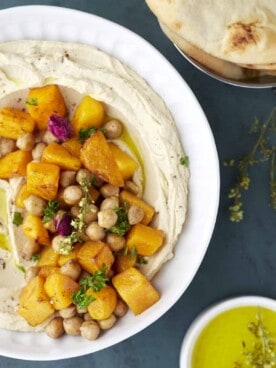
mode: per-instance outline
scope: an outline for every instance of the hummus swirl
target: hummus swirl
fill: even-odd
[[[147,264],[141,266],[141,270],[147,278],[151,279],[158,271],[163,264],[173,256],[173,250],[184,223],[186,214],[188,185],[188,170],[186,166],[180,164],[180,158],[184,156],[179,137],[171,114],[163,101],[139,75],[117,59],[91,46],[79,44],[49,41],[15,41],[0,44],[0,106],[4,106],[9,100],[9,95],[18,91],[47,84],[56,84],[68,91],[77,92],[80,96],[89,95],[102,102],[108,115],[123,121],[128,132],[138,149],[143,160],[143,170],[145,176],[143,198],[153,206],[156,211],[153,226],[166,232],[165,243],[160,250],[150,257]]]

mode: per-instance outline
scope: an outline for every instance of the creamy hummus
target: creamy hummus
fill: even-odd
[[[36,87],[54,83],[59,85],[71,114],[83,95],[89,95],[104,103],[107,114],[122,121],[140,153],[143,161],[144,180],[144,187],[143,198],[153,206],[157,213],[155,217],[153,226],[163,230],[166,234],[165,243],[160,250],[151,257],[146,265],[142,266],[141,270],[147,278],[151,279],[158,271],[163,264],[173,256],[173,249],[180,233],[186,216],[188,168],[180,164],[180,159],[184,155],[172,116],[163,101],[139,75],[131,69],[116,59],[91,46],[77,44],[46,41],[14,41],[0,44],[0,107],[9,106],[19,108],[25,100],[28,88]],[[17,280],[11,288],[0,286],[0,327],[21,330],[27,330],[26,322],[14,312],[18,298],[18,287],[22,286],[23,274],[17,272]],[[15,246],[19,246],[19,235],[15,239]],[[5,317],[12,315],[12,321],[6,322],[11,319]],[[14,253],[16,258],[16,247]]]

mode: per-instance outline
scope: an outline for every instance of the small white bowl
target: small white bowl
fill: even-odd
[[[199,315],[192,323],[185,335],[181,348],[180,357],[180,368],[191,368],[192,353],[196,341],[202,331],[207,324],[218,315],[228,310],[239,307],[246,306],[259,306],[276,311],[276,300],[264,297],[258,296],[242,296],[225,300],[214,305],[209,307],[201,313]]]

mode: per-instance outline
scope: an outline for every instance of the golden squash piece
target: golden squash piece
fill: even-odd
[[[88,241],[83,244],[78,252],[77,257],[79,263],[83,269],[92,274],[96,271],[101,270],[104,265],[107,267],[107,271],[110,269],[114,261],[114,257],[108,245],[103,242],[99,241]]]
[[[40,256],[39,259],[37,263],[37,266],[42,267],[46,266],[55,267],[58,265],[59,254],[57,252],[56,253],[52,247],[46,247],[40,252]]]
[[[141,224],[135,224],[130,230],[127,235],[126,243],[126,247],[130,250],[135,246],[138,254],[144,256],[151,256],[161,247],[163,243],[164,235],[163,231]]]
[[[123,178],[124,179],[128,179],[132,177],[138,166],[138,163],[126,153],[119,148],[118,146],[113,143],[108,143],[110,149],[113,154],[115,161],[117,164],[120,172]]]
[[[46,146],[46,147],[43,151],[42,157],[41,161],[54,164],[65,170],[71,170],[75,171],[79,170],[81,166],[81,162],[80,161],[77,157],[72,155],[62,146],[55,142],[53,142]]]
[[[42,130],[46,130],[48,123],[49,117],[53,114],[63,117],[66,115],[67,111],[64,99],[57,85],[46,85],[42,87],[34,88],[30,89],[27,100],[27,109],[29,113],[36,122],[39,129]]]
[[[27,197],[31,195],[32,194],[27,191],[27,183],[24,183],[21,187],[16,197],[15,202],[16,206],[20,208],[25,208],[24,201]]]
[[[6,155],[0,159],[0,178],[3,179],[8,179],[13,177],[24,176],[26,175],[26,169],[27,165],[32,159],[32,157],[31,152],[27,152],[19,150],[17,150]]]
[[[93,173],[98,176],[105,181],[115,186],[124,186],[124,181],[117,164],[116,163],[113,155],[103,134],[101,131],[97,131],[88,138],[83,146],[81,150],[80,158],[84,166]]]
[[[29,238],[33,239],[38,243],[47,246],[51,244],[48,232],[46,228],[44,226],[40,217],[35,215],[29,214],[25,217],[22,227],[23,233]]]
[[[80,249],[82,245],[80,244],[76,244],[73,249],[70,253],[66,255],[60,254],[58,258],[58,264],[60,267],[68,261],[71,260],[77,261],[77,256]]]
[[[126,255],[124,251],[124,250],[120,252],[119,252],[115,258],[114,265],[114,269],[116,273],[120,273],[131,267],[135,266],[137,259],[137,254],[132,255],[129,251]]]
[[[54,273],[59,273],[60,269],[59,267],[51,266],[42,266],[39,271],[38,275],[44,277],[42,278],[46,278],[50,275]]]
[[[55,199],[57,194],[59,183],[60,170],[59,166],[53,164],[47,163],[42,163],[30,162],[27,167],[27,190],[31,193],[39,196],[47,200],[51,200]]]
[[[70,154],[74,156],[79,158],[80,156],[80,151],[82,146],[77,137],[73,137],[63,142],[62,145]]]
[[[45,291],[49,297],[53,305],[56,310],[60,310],[68,307],[72,302],[72,293],[79,289],[79,284],[69,277],[69,276],[54,272],[47,277],[44,285]]]
[[[73,129],[75,134],[78,135],[80,129],[86,129],[92,127],[96,128],[100,127],[103,122],[104,114],[104,108],[101,102],[94,99],[89,96],[85,96],[80,103],[77,108],[75,112],[73,117],[72,122]]]
[[[17,139],[22,135],[26,133],[32,133],[35,128],[35,122],[30,114],[14,108],[2,108],[0,111],[0,136],[13,139]]]
[[[43,322],[55,312],[54,308],[50,302],[49,298],[45,292],[44,287],[44,278],[38,275],[29,281],[27,285],[23,288],[20,295],[19,300],[18,314],[24,318],[31,326],[36,326]]]
[[[90,303],[87,309],[92,319],[97,320],[103,320],[109,318],[114,310],[117,304],[117,294],[113,287],[108,285],[104,286],[101,290],[97,292],[93,291],[90,287],[87,291],[86,294],[91,296],[96,299]]]
[[[133,312],[136,315],[141,313],[147,309],[160,299],[159,295],[152,285],[145,277],[142,273],[132,266],[123,272],[116,275],[112,278],[113,285],[122,299],[123,299]]]
[[[144,213],[144,217],[142,221],[142,224],[147,225],[149,224],[153,217],[155,213],[155,209],[153,207],[143,200],[139,198],[133,194],[127,191],[123,190],[120,194],[120,201],[122,202],[126,201],[128,205],[128,206],[133,204],[143,209]]]

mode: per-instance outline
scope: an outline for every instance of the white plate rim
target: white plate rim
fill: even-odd
[[[182,284],[178,281],[172,295],[168,294],[166,300],[162,299],[148,311],[143,313],[143,318],[138,315],[136,324],[116,338],[110,337],[111,331],[102,338],[102,342],[96,342],[92,345],[84,342],[76,349],[72,349],[71,337],[67,337],[55,345],[49,343],[51,349],[41,344],[36,347],[32,344],[38,340],[30,333],[26,339],[26,334],[4,331],[0,331],[0,339],[6,343],[0,346],[0,354],[8,357],[29,360],[55,360],[79,356],[98,351],[127,339],[153,323],[172,307],[185,291],[192,280],[200,265],[207,249],[214,229],[218,209],[220,188],[219,165],[215,143],[212,132],[204,113],[192,91],[180,75],[158,50],[140,36],[129,30],[115,23],[95,15],[72,9],[59,7],[39,5],[29,5],[4,9],[0,11],[1,28],[0,33],[0,42],[22,39],[44,39],[90,43],[117,57],[135,70],[151,84],[154,90],[159,93],[170,109],[175,119],[184,148],[190,159],[190,168],[191,172],[189,206],[191,208],[185,225],[184,240],[182,235],[178,243],[186,245],[186,257],[196,257],[195,266],[188,273],[187,279]],[[187,108],[191,110],[189,117],[193,125],[185,120],[185,111],[171,105],[170,99],[152,77],[150,73],[156,66],[156,59],[160,68],[166,71],[167,82],[173,81],[172,100],[177,93],[183,92],[187,102]],[[152,60],[147,59],[146,65],[141,65],[128,54],[126,48],[122,54],[122,41],[129,42],[128,46],[151,56]],[[88,29],[92,32],[89,36],[94,36],[95,27],[106,27],[109,33],[109,39],[88,40],[84,31]],[[172,261],[176,267],[182,267],[179,246],[176,249],[176,256],[164,266],[164,275]],[[196,228],[202,224],[200,246],[195,255],[192,246],[197,239]],[[203,165],[204,157],[199,157],[203,150],[208,153],[208,171]],[[197,223],[197,214],[206,219],[204,223]],[[157,285],[159,280],[163,281],[162,271],[157,277]],[[205,179],[210,180],[209,187],[202,183]],[[23,348],[15,351],[12,346],[20,347],[24,341]],[[50,24],[55,31],[50,32]],[[143,328],[138,325],[143,320]],[[199,193],[201,202],[196,197]],[[194,155],[195,148],[199,150]],[[199,137],[203,142],[198,143]],[[151,70],[147,69],[150,63]],[[197,204],[193,209],[193,203]],[[30,346],[30,352],[26,347]],[[53,348],[58,345],[58,349]]]
[[[192,351],[197,338],[206,325],[214,318],[220,314],[228,310],[235,308],[249,306],[258,306],[270,309],[276,311],[276,300],[271,298],[262,296],[254,295],[243,295],[229,298],[225,300],[218,302],[208,307],[204,310],[196,317],[187,330],[181,345],[179,364],[180,362],[180,368],[191,368]]]

